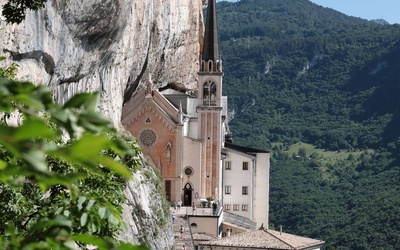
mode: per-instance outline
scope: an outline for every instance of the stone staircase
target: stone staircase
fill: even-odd
[[[173,225],[174,237],[175,240],[174,247],[175,250],[194,250],[194,249],[191,232],[189,224],[186,215],[186,208],[184,207],[179,211],[172,208],[171,211],[171,215],[175,210],[175,220]],[[184,229],[184,233],[182,235],[180,232],[180,226],[182,225]]]

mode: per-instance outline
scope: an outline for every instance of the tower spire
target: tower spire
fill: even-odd
[[[202,67],[202,71],[220,71],[220,52],[218,34],[217,14],[216,11],[216,0],[208,0],[207,14],[206,21],[204,37],[202,56],[202,62],[206,64],[210,61],[214,62],[213,63],[213,69],[209,69],[207,70]]]

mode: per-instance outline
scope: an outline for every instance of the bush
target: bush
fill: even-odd
[[[0,129],[0,205],[0,249],[70,249],[85,248],[89,245],[97,246],[98,249],[140,249],[129,244],[122,244],[116,240],[116,235],[123,225],[121,204],[125,199],[122,193],[126,179],[131,177],[131,169],[135,168],[138,149],[135,144],[124,141],[116,132],[108,120],[95,111],[98,95],[85,93],[76,95],[63,105],[59,105],[53,102],[50,89],[30,83],[11,80],[14,72],[2,69],[0,76],[0,110],[1,114]],[[19,119],[18,126],[9,126],[11,114],[17,112]]]

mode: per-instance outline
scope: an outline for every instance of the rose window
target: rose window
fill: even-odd
[[[156,134],[153,130],[149,129],[146,129],[140,133],[139,138],[140,143],[144,146],[149,148],[153,146],[155,143],[157,138]]]

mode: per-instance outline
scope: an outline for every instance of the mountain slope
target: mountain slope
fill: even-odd
[[[285,231],[326,240],[328,249],[395,249],[400,242],[400,226],[396,218],[400,218],[400,201],[397,196],[400,177],[400,117],[399,113],[400,75],[400,25],[382,25],[358,18],[350,17],[330,9],[318,6],[306,0],[243,0],[235,3],[221,2],[218,7],[224,65],[224,90],[229,99],[232,115],[230,125],[235,143],[253,147],[272,149],[270,207],[270,221],[276,226],[282,225]],[[301,145],[293,154],[290,148],[295,144]],[[314,149],[309,151],[304,142],[311,144]]]
[[[322,134],[344,126],[359,137],[363,137],[358,131],[369,128],[363,124],[367,119],[380,120],[383,112],[375,113],[377,107],[371,107],[378,99],[383,101],[381,109],[393,108],[388,112],[392,113],[398,103],[388,98],[381,99],[382,95],[395,95],[399,74],[397,70],[400,60],[397,56],[400,46],[400,26],[384,26],[351,17],[314,5],[307,1],[262,1],[256,2],[249,0],[235,3],[222,3],[220,8],[222,13],[220,20],[223,53],[226,76],[226,93],[230,98],[230,104],[236,113],[231,125],[237,131],[249,131],[240,127],[248,125],[248,115],[252,116],[253,125],[258,124],[266,127],[269,133],[268,140],[272,141],[289,140],[294,137],[313,143],[318,142],[319,146],[332,149],[373,146],[381,141],[364,139],[356,144],[347,138],[345,134],[328,135],[335,138],[328,138]],[[257,139],[246,136],[237,135],[237,139],[247,144]],[[255,114],[266,112],[268,116],[259,117]],[[245,94],[237,94],[241,88]],[[245,30],[248,34],[234,31]],[[378,121],[384,126],[386,121]],[[255,20],[246,22],[250,17]],[[292,125],[297,123],[296,127],[287,127]],[[338,117],[342,122],[337,123]],[[314,126],[322,122],[321,126]]]

